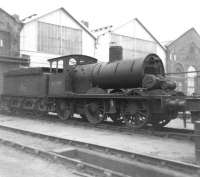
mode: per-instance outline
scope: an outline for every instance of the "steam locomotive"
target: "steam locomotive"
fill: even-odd
[[[175,91],[176,86],[175,83],[166,78],[162,61],[156,54],[150,54],[146,57],[132,60],[122,60],[105,63],[98,63],[97,59],[83,55],[71,55],[50,59],[50,68],[23,68],[10,71],[4,74],[4,84],[3,93],[1,97],[2,104],[12,112],[21,111],[29,111],[39,115],[47,114],[49,112],[55,112],[61,120],[65,120],[72,118],[74,114],[79,114],[84,119],[93,124],[97,124],[109,119],[116,123],[122,123],[132,128],[141,128],[147,125],[151,125],[155,127],[163,127],[171,120],[177,117],[178,112],[188,110],[192,112],[195,117],[199,117],[200,105],[199,98],[188,97],[186,98],[183,93]]]

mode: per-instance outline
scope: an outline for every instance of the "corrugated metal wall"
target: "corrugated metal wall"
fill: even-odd
[[[149,54],[150,53],[156,53],[156,43],[154,42],[141,39],[131,37],[117,34],[113,33],[111,33],[111,45],[112,43],[118,45],[119,45],[123,47],[123,59],[130,59],[143,57]]]
[[[81,54],[82,52],[82,32],[80,29],[76,29],[68,27],[60,26],[52,24],[50,24],[42,22],[38,22],[38,51],[43,52],[55,54],[65,55],[72,54]]]

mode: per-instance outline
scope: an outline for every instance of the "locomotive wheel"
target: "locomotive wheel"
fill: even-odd
[[[134,113],[130,114],[125,114],[124,117],[125,124],[129,127],[136,129],[142,128],[143,127],[148,123],[149,119],[149,115],[147,111],[142,110],[138,110]]]
[[[80,114],[82,120],[88,122],[88,120],[85,114]]]
[[[170,120],[168,116],[161,115],[163,114],[159,114],[157,115],[153,115],[151,119],[151,123],[153,127],[157,128],[161,128],[168,124],[169,123],[171,119]]]
[[[37,104],[38,111],[43,112],[47,111],[47,106],[44,100],[40,100],[42,101],[39,101],[38,106]]]
[[[153,120],[152,122],[152,126],[156,128],[161,128],[168,124],[170,121],[170,119],[160,119],[158,120]]]
[[[123,117],[119,114],[113,114],[109,115],[109,116],[114,123],[119,124],[123,123]]]
[[[157,128],[161,128],[168,124],[169,123],[171,119],[167,116],[162,114],[153,114],[151,117],[151,123],[153,127]]]
[[[90,103],[86,105],[85,108],[85,114],[87,118],[88,121],[93,124],[97,124],[103,121],[105,117],[103,108],[98,104],[96,103]]]
[[[70,105],[64,102],[60,102],[59,105],[57,112],[59,119],[64,120],[62,121],[70,119],[72,116],[72,112],[70,108]]]
[[[45,114],[46,112],[47,114],[47,106],[44,100],[41,100],[37,102],[36,105],[36,109],[35,107],[36,111],[36,114],[39,116],[41,116]]]
[[[200,112],[198,111],[194,112],[193,110],[191,113],[192,123],[196,122],[194,121],[199,121],[200,119]]]
[[[11,114],[15,115],[19,115],[20,113],[20,109],[15,108],[11,107],[9,109],[11,113]]]
[[[71,111],[66,109],[67,110],[61,111],[63,112],[58,112],[58,116],[61,120],[65,121],[63,120],[69,120],[67,119],[71,118]]]

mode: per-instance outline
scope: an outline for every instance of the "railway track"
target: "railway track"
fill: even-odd
[[[155,136],[167,138],[172,138],[180,140],[185,140],[194,141],[196,136],[198,136],[199,135],[195,135],[194,130],[188,129],[178,129],[174,128],[164,127],[161,129],[154,129],[151,127],[146,127],[146,129],[133,129],[126,126],[122,124],[115,124],[112,122],[102,122],[104,123],[94,125],[82,119],[71,119],[63,121],[59,119],[58,119],[56,115],[48,115],[40,117],[31,114],[27,115],[20,115],[22,114],[16,116],[18,116],[32,119],[33,118],[38,118],[42,121],[43,121],[45,117],[45,121],[63,122],[64,123],[75,126],[79,126],[86,127],[94,129],[99,129],[113,131],[122,133],[127,134],[139,134],[151,136]],[[1,112],[1,114],[12,115],[12,116],[14,115],[7,112]]]
[[[127,134],[139,134],[156,136],[168,138],[172,138],[184,140],[190,140],[194,141],[197,135],[195,135],[193,130],[186,129],[182,129],[168,128],[165,127],[159,130],[153,129],[151,127],[147,127],[147,129],[138,129],[134,130],[130,128],[123,125],[114,125],[111,123],[106,122],[101,124],[94,125],[87,123],[89,122],[84,122],[80,120],[67,120],[66,123],[78,126],[82,126],[86,127],[95,128],[106,130],[116,131],[119,132]]]
[[[98,176],[111,177],[111,176],[115,177],[129,177],[127,176],[152,177],[156,176],[163,177],[182,177],[186,176],[195,177],[200,175],[200,166],[193,164],[186,163],[174,161],[136,153],[129,152],[101,146],[93,144],[56,137],[29,131],[4,126],[0,126],[0,131],[6,131],[6,134],[13,133],[15,134],[14,141],[12,135],[11,138],[0,138],[0,143],[13,147],[24,152],[29,153],[64,164],[69,164],[74,165],[76,169],[82,173]],[[48,149],[45,143],[41,145],[41,141],[48,142],[53,144],[53,149]],[[37,139],[34,145],[30,145],[30,140],[33,141],[32,139]],[[86,154],[90,156],[87,159],[85,155]],[[107,157],[111,156],[112,161]],[[38,149],[37,143],[40,145]],[[22,139],[22,136],[27,136],[23,138]],[[28,137],[28,141],[26,142],[27,137]],[[101,156],[98,156],[100,152]],[[78,154],[81,157],[77,157]],[[23,144],[21,141],[23,140]],[[89,160],[93,159],[93,161]]]

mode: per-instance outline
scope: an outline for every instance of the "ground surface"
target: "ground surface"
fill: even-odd
[[[0,145],[0,177],[74,177],[78,176],[72,173],[76,172],[72,169],[68,167],[66,167],[60,164],[56,164],[52,162],[41,159],[29,154],[23,153],[19,151],[17,151],[12,148],[2,145]]]
[[[190,122],[192,121],[188,120],[186,122],[186,127],[184,127],[184,124],[182,119],[175,119],[171,121],[165,126],[168,127],[178,128],[185,129],[183,128],[188,129],[194,129],[194,124]]]
[[[117,132],[110,131],[98,129],[92,129],[70,125],[65,124],[61,122],[53,122],[44,120],[32,119],[28,119],[17,117],[10,116],[0,115],[0,125],[10,126],[11,127],[20,128],[26,130],[38,132],[45,134],[51,135],[74,140],[82,141],[95,144],[114,148],[124,150],[131,152],[140,153],[174,160],[186,162],[190,162],[194,163],[195,160],[194,145],[191,141],[175,140],[176,139],[163,138],[151,136],[136,134],[126,135],[128,134],[121,134]]]

